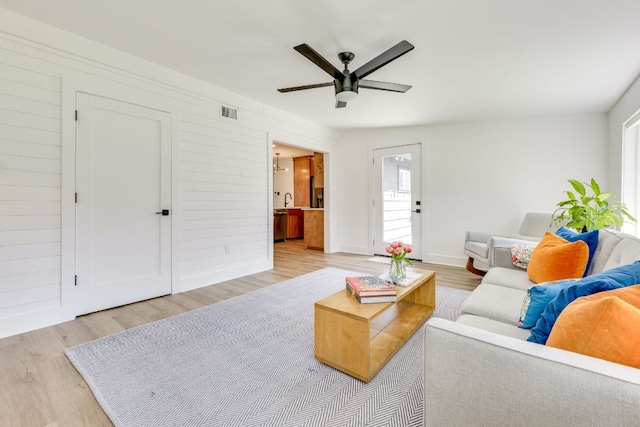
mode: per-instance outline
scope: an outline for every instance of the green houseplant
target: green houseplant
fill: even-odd
[[[553,215],[553,219],[556,224],[575,229],[580,232],[596,230],[611,226],[620,226],[625,222],[625,218],[632,222],[637,221],[629,212],[624,202],[611,199],[615,196],[611,193],[602,192],[596,181],[592,178],[590,183],[582,182],[572,179],[568,180],[574,191],[565,191],[568,199],[558,203]],[[587,189],[591,190],[587,195]]]

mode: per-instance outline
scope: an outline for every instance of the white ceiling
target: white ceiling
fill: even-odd
[[[0,0],[0,6],[209,82],[252,99],[333,128],[374,127],[608,111],[640,72],[640,0],[358,0],[247,0],[243,1],[183,0]],[[343,109],[334,109],[333,88],[329,87],[285,94],[277,93],[276,88],[332,81],[331,77],[292,48],[306,42],[341,70],[337,52],[354,51],[353,70],[405,38],[415,46],[414,50],[370,75],[369,79],[408,84],[414,87],[405,94],[361,89],[359,97]]]
[[[275,153],[279,153],[281,159],[297,157],[309,155],[313,155],[315,152],[296,147],[279,143],[274,143],[272,151],[275,158]]]

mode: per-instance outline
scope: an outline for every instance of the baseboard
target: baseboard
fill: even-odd
[[[369,248],[365,246],[345,245],[340,245],[338,251],[340,252],[354,254],[369,255],[373,255]]]
[[[423,262],[437,264],[452,266],[459,267],[465,267],[467,261],[467,257],[452,257],[454,256],[428,254],[427,256],[423,258]]]
[[[180,282],[180,292],[183,292],[196,289],[214,284],[265,271],[274,268],[268,261],[266,261],[256,263],[238,266],[206,274],[182,278]]]
[[[41,310],[22,313],[0,319],[0,339],[59,324],[63,322],[62,308],[58,306],[57,307],[49,308]]]

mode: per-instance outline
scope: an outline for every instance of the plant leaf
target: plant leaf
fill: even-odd
[[[623,202],[615,200],[615,195],[607,192],[602,192],[600,187],[593,177],[588,184],[570,178],[568,181],[579,197],[571,191],[564,192],[567,196],[567,200],[563,200],[557,203],[557,208],[553,214],[553,220],[558,224],[563,224],[567,227],[575,229],[580,232],[584,230],[590,231],[610,226],[622,226],[626,219],[632,222],[636,222],[636,218],[631,215]],[[590,189],[592,194],[587,195],[587,189]]]
[[[576,192],[582,196],[586,195],[586,190],[583,184],[577,180],[569,179],[569,182],[575,190]]]

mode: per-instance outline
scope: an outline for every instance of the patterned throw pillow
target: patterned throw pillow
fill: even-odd
[[[514,266],[521,268],[526,270],[528,266],[531,254],[534,248],[534,246],[527,245],[523,244],[515,244],[511,246],[512,261]]]

